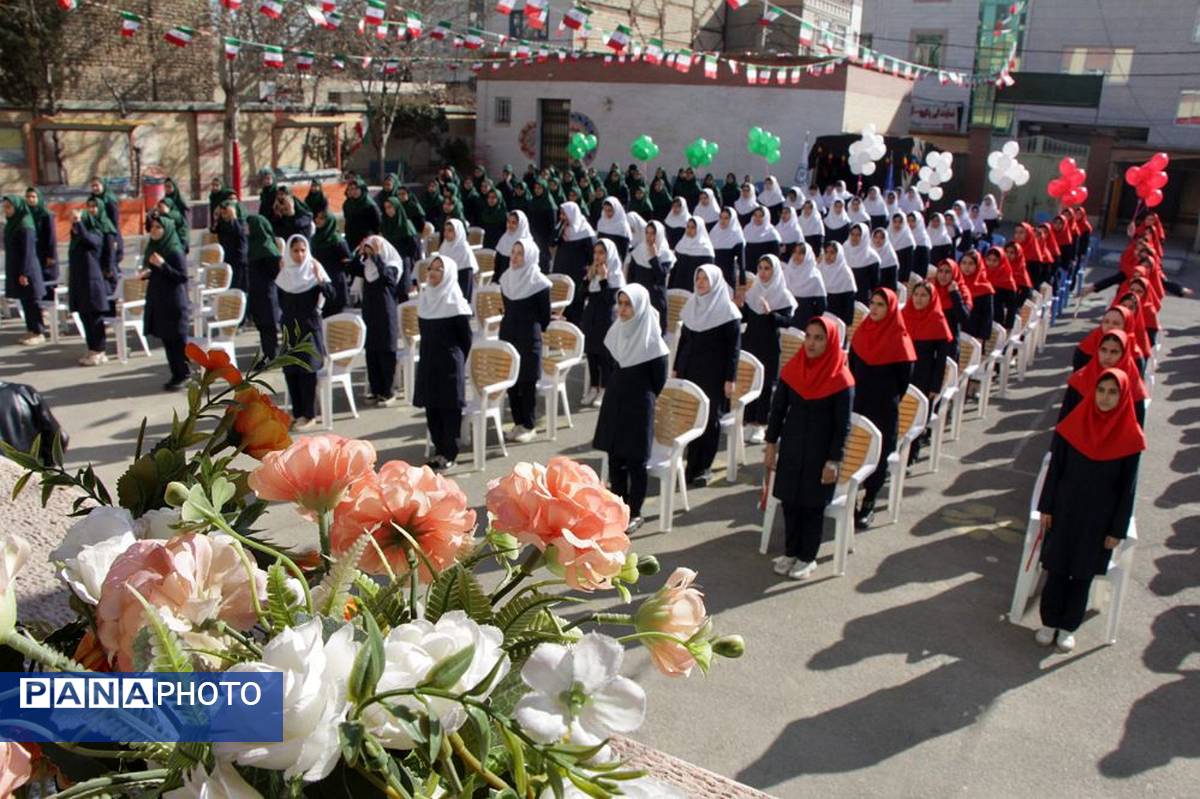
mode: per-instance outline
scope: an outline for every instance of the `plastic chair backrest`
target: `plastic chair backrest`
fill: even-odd
[[[366,328],[365,323],[358,315],[345,313],[334,315],[323,320],[325,345],[329,353],[348,352],[353,354],[333,362],[336,366],[347,368],[352,365],[354,355],[361,351],[365,344]]]
[[[503,296],[499,286],[483,286],[475,294],[476,317],[481,324],[490,318],[502,317],[504,312]]]
[[[672,447],[676,438],[693,429],[705,421],[699,418],[703,403],[701,397],[684,385],[682,381],[670,380],[657,398],[655,405],[654,428],[654,437],[657,442],[667,447]]]
[[[199,255],[200,263],[207,266],[211,266],[221,264],[224,260],[224,256],[223,249],[220,244],[206,244],[201,247]]]
[[[957,386],[958,380],[958,364],[952,359],[947,356],[942,385],[942,397],[947,396],[950,391]]]
[[[428,272],[430,267],[431,259],[421,259],[416,262],[415,269],[417,282],[418,286],[425,286],[428,281]]]
[[[693,293],[683,289],[669,289],[667,293],[667,318],[668,330],[664,334],[675,329],[676,324],[680,321],[681,310]]]
[[[856,301],[854,307],[853,321],[846,331],[844,341],[849,342],[858,328],[869,313],[869,309],[863,304]]]
[[[853,413],[851,428],[845,443],[843,458],[839,471],[838,480],[839,484],[845,484],[865,464],[871,461],[873,455],[877,464],[879,455],[878,450],[881,444],[874,439],[879,435],[877,430],[873,432],[865,418]]]
[[[965,333],[959,333],[959,351],[958,369],[960,374],[964,372],[973,366],[978,366],[980,359],[980,346],[978,340]]]
[[[828,311],[822,314],[823,317],[830,320],[837,328],[839,332],[839,339],[845,347],[848,342],[846,324],[838,315]]]
[[[1029,511],[1031,515],[1037,512],[1037,508],[1047,475],[1052,453],[1047,452],[1043,458],[1035,483],[1031,498]]]
[[[986,346],[986,351],[989,355],[996,354],[1003,347],[1006,336],[1003,326],[997,323],[993,323],[991,334],[988,339]]]
[[[1026,300],[1022,305],[1018,312],[1021,321],[1022,327],[1027,327],[1034,311],[1037,305],[1030,300]]]
[[[221,322],[233,319],[240,319],[244,313],[246,301],[246,295],[241,290],[231,289],[216,295],[214,304],[216,321]]]
[[[472,227],[467,230],[468,236],[468,244],[472,246],[478,246],[482,245],[484,234],[484,230],[479,227]]]
[[[550,298],[552,304],[570,304],[574,297],[575,286],[574,282],[569,276],[561,274],[552,274],[548,276],[552,283],[550,290]]]
[[[928,401],[918,388],[910,384],[900,402],[899,407],[898,429],[902,440],[915,427],[923,427],[927,421],[928,409]]]
[[[409,300],[399,305],[401,334],[409,344],[420,335],[418,311],[418,300]]]
[[[491,249],[480,249],[475,251],[475,256],[481,273],[489,273],[494,271],[496,252]]]
[[[220,263],[206,267],[204,273],[204,289],[229,289],[232,283],[232,267],[224,263]]]
[[[559,319],[551,322],[543,334],[543,372],[548,375],[554,375],[560,362],[582,356],[584,344],[584,334],[578,327],[571,323]]]
[[[759,359],[743,349],[739,354],[739,358],[733,394],[731,400],[735,402],[748,393],[755,391],[761,392],[765,377],[765,368]]]
[[[477,391],[481,393],[484,387],[506,382],[515,379],[519,366],[519,355],[513,346],[507,342],[493,341],[479,342],[471,347],[469,359],[470,378]]]
[[[908,288],[906,284],[901,283],[898,284],[896,293],[898,301],[898,306],[902,308],[906,305],[908,294]]]
[[[126,279],[122,281],[122,289],[123,291],[122,300],[127,303],[143,300],[146,298],[148,286],[148,280],[132,279]]]
[[[787,363],[801,351],[805,339],[805,335],[804,331],[796,328],[788,328],[780,331],[780,353],[779,364],[781,369]]]

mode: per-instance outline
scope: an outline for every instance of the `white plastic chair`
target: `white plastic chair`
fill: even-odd
[[[416,367],[419,360],[420,334],[418,311],[418,300],[412,299],[400,304],[399,309],[399,321],[400,337],[403,347],[398,351],[405,401],[411,405],[415,394],[415,381]]]
[[[929,400],[918,388],[910,384],[900,402],[899,408],[898,429],[901,433],[896,451],[887,455],[887,465],[890,475],[888,508],[890,524],[898,521],[911,445],[922,435],[927,425],[929,413]]]
[[[474,247],[481,246],[484,238],[485,232],[483,228],[476,226],[472,226],[467,229],[468,245]]]
[[[672,370],[682,330],[681,312],[688,299],[692,296],[692,292],[682,289],[667,289],[667,329],[663,331],[664,339],[670,349],[668,360],[668,374]]]
[[[51,300],[39,300],[39,306],[44,310],[49,312],[49,330],[51,343],[55,344],[59,342],[62,327],[72,316],[69,305],[69,289],[66,284],[66,277],[64,274],[62,284],[55,287]]]
[[[929,473],[936,473],[939,469],[941,453],[946,435],[947,417],[951,414],[960,390],[957,363],[948,357],[946,361],[941,392],[934,407],[930,409],[927,425],[932,431],[929,464]]]
[[[474,396],[466,405],[463,412],[464,431],[469,430],[473,446],[474,466],[481,471],[486,464],[486,437],[488,420],[493,421],[503,456],[508,454],[502,427],[502,408],[505,392],[516,383],[520,367],[520,354],[509,342],[494,340],[483,340],[473,344],[468,360],[468,375]]]
[[[232,267],[224,263],[219,263],[200,267],[194,286],[193,299],[195,306],[195,312],[193,318],[194,330],[197,335],[203,335],[207,318],[213,314],[212,298],[231,288],[233,276]]]
[[[825,509],[824,516],[835,520],[835,550],[834,563],[835,573],[840,576],[845,574],[848,555],[853,547],[854,523],[853,518],[859,487],[877,468],[882,447],[882,435],[876,426],[865,417],[855,413],[851,415],[851,429],[846,441],[833,498]],[[773,495],[774,472],[767,487],[767,499],[760,541],[760,554],[767,552],[779,502]]]
[[[476,274],[477,288],[490,284],[494,273],[496,253],[494,249],[486,248],[482,248],[474,250],[476,261],[480,267]]]
[[[366,337],[366,325],[361,316],[354,313],[341,313],[326,318],[322,321],[324,342],[328,353],[325,357],[323,366],[317,374],[323,428],[328,430],[333,428],[333,388],[335,383],[343,387],[353,418],[358,418],[352,383],[352,374],[355,363],[364,350]]]
[[[245,314],[247,299],[246,293],[237,289],[229,289],[212,297],[213,319],[205,321],[205,336],[198,343],[205,350],[219,349],[227,353],[232,363],[237,366],[235,338],[238,326]]]
[[[150,356],[150,350],[144,329],[144,315],[146,304],[146,294],[148,287],[148,280],[122,278],[118,287],[117,313],[114,322],[114,331],[117,342],[118,358],[122,363],[128,362],[128,348],[125,336],[130,332],[134,333],[146,355]]]
[[[863,321],[869,314],[869,308],[861,302],[855,301],[854,306],[853,321],[844,332],[845,334],[843,340],[844,346],[848,348],[852,339],[854,334]]]
[[[546,408],[547,436],[550,441],[556,440],[560,402],[569,428],[573,428],[567,391],[567,379],[571,370],[582,365],[585,339],[583,332],[575,325],[562,320],[552,320],[543,334],[542,375],[537,384],[537,390],[544,397]]]
[[[476,334],[479,338],[493,340],[497,338],[500,324],[503,317],[504,309],[502,292],[498,285],[486,285],[481,287],[475,292],[473,300],[475,310]]]
[[[903,283],[898,283],[896,292],[898,301],[898,307],[902,309],[906,304],[908,296],[908,286]]]
[[[980,419],[985,419],[989,405],[994,380],[996,368],[1001,362],[1006,351],[1007,335],[1002,325],[993,322],[991,335],[986,343],[979,373],[980,390],[978,411]]]
[[[1043,459],[1031,499],[1022,553],[1009,612],[1010,623],[1021,624],[1030,599],[1037,594],[1042,571],[1040,556],[1042,542],[1040,534],[1041,515],[1037,508],[1048,471],[1051,456],[1048,452]],[[1111,591],[1107,614],[1104,640],[1108,644],[1115,644],[1124,597],[1127,591],[1133,564],[1133,558],[1138,538],[1135,518],[1131,518],[1126,536],[1112,552],[1107,574],[1094,581],[1089,606],[1093,605],[1096,598],[1095,586],[1097,582],[1108,582]]]
[[[550,304],[552,317],[560,317],[574,300],[575,290],[575,281],[567,275],[559,274],[551,274],[547,276],[551,280],[550,294],[551,300]]]
[[[688,380],[673,378],[667,381],[656,402],[654,439],[647,467],[649,475],[660,480],[660,509],[659,522],[660,530],[668,532],[672,529],[675,490],[679,490],[684,511],[690,510],[686,489],[685,466],[685,452],[688,444],[702,435],[708,419],[710,401],[699,386]]]
[[[821,315],[832,322],[838,330],[839,338],[844,348],[848,347],[847,332],[847,328],[845,322],[838,316],[831,312],[827,311]]]
[[[781,373],[784,366],[794,357],[802,351],[806,335],[804,331],[798,328],[790,327],[780,331],[780,348],[779,369]]]
[[[953,413],[951,417],[950,441],[957,441],[961,433],[961,426],[966,404],[967,392],[970,381],[977,378],[979,372],[982,354],[982,346],[978,340],[960,331],[959,339],[958,381],[960,389],[953,402]]]
[[[719,422],[720,428],[727,438],[726,453],[727,464],[726,481],[732,483],[737,481],[739,463],[746,463],[746,450],[744,438],[744,417],[747,406],[761,396],[765,380],[765,368],[761,361],[743,349],[739,354],[739,360],[730,411],[722,416]]]

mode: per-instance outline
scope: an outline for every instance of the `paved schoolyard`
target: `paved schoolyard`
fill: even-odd
[[[750,447],[751,463],[734,486],[722,481],[691,494],[692,511],[678,516],[672,533],[661,534],[652,518],[634,541],[638,551],[657,555],[666,570],[682,564],[697,569],[719,630],[743,633],[749,650],[740,661],[720,661],[711,676],[668,680],[654,671],[643,651],[630,653],[629,668],[651,696],[647,722],[635,738],[778,796],[1009,796],[1038,794],[1088,796],[1195,796],[1200,752],[1200,568],[1200,331],[1195,302],[1170,298],[1161,319],[1169,330],[1148,424],[1151,448],[1143,459],[1137,515],[1141,537],[1117,645],[1101,646],[1103,616],[1085,622],[1076,652],[1066,657],[1034,646],[1035,611],[1018,627],[1006,618],[1030,493],[1066,377],[1072,348],[1092,322],[1069,319],[1056,327],[1028,377],[980,421],[969,412],[961,441],[949,445],[940,473],[910,479],[899,525],[877,527],[859,537],[845,578],[832,577],[828,544],[814,580],[790,583],[771,574],[769,558],[758,555],[760,448]],[[161,434],[182,397],[159,392],[166,373],[161,352],[91,370],[73,368],[82,348],[76,338],[30,351],[13,344],[20,328],[12,320],[0,327],[0,379],[31,382],[45,393],[72,435],[70,463],[94,462],[111,485],[132,453],[139,419],[149,417],[148,436]],[[338,399],[337,432],[371,439],[385,459],[422,460],[423,422],[410,406],[368,410],[352,420]],[[454,475],[474,501],[482,503],[485,483],[518,459],[539,460],[561,452],[599,464],[589,442],[596,412],[588,409],[556,441],[513,447],[506,463],[494,449],[486,474],[461,470]],[[301,530],[284,511],[272,511],[269,524],[285,539]],[[1086,304],[1083,317],[1098,317],[1099,300]],[[655,481],[646,512],[656,514]]]

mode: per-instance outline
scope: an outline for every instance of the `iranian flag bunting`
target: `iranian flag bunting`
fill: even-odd
[[[831,62],[824,67],[824,75],[831,75],[834,73],[837,63],[835,62]]]
[[[726,0],[728,7],[733,10],[737,10],[747,5],[750,0]]]
[[[794,85],[800,83],[801,74],[801,70],[799,66],[795,67],[792,67],[790,73],[789,82]]]
[[[193,29],[182,26],[175,26],[167,31],[164,36],[165,41],[177,47],[186,47],[190,42],[194,34]]]
[[[231,61],[236,59],[240,50],[241,42],[237,38],[231,37],[225,37],[223,41],[225,58]]]
[[[61,10],[66,11],[74,11],[77,7],[77,0],[58,0],[58,5]]]
[[[564,25],[572,30],[580,30],[587,22],[592,12],[592,10],[580,5],[576,5],[565,13],[563,20]]]
[[[718,61],[715,56],[707,55],[704,58],[704,74],[707,79],[713,80],[718,77]]]
[[[421,34],[423,30],[423,18],[421,14],[410,11],[406,13],[406,27],[408,32],[412,38],[418,38]]]
[[[332,31],[340,28],[343,20],[343,16],[341,13],[334,11],[330,11],[325,13],[325,28]]]
[[[387,6],[386,0],[368,0],[364,19],[367,25],[377,26],[381,24],[386,16]]]
[[[799,42],[802,46],[811,47],[814,42],[814,29],[810,22],[801,21],[799,28]]]
[[[389,29],[387,23],[380,23],[375,30],[375,37],[380,40],[387,40],[389,33]]]
[[[266,45],[263,49],[262,64],[266,67],[278,69],[283,67],[284,61],[282,48],[278,46]]]
[[[315,53],[308,51],[301,51],[297,57],[297,69],[300,71],[310,71],[313,65],[315,58]]]
[[[783,85],[786,83],[787,75],[787,68],[780,68],[775,71],[776,83],[779,85]]]
[[[328,26],[326,15],[319,7],[311,5],[305,5],[305,12],[313,23],[317,26],[323,28],[327,28]]]
[[[322,11],[326,13],[332,13],[336,11],[337,5],[336,0],[322,0],[321,7]]]
[[[121,14],[122,20],[121,35],[126,38],[132,38],[138,31],[142,23],[142,19],[139,15],[123,11]]]
[[[764,8],[760,23],[762,25],[767,26],[776,21],[782,14],[782,10],[774,6],[768,5]]]
[[[516,0],[498,0],[496,7],[496,11],[501,14],[507,16],[511,14],[515,6]]]
[[[658,39],[650,39],[648,43],[644,56],[646,61],[654,65],[658,65],[662,63],[664,53],[662,40]]]
[[[548,15],[548,0],[526,0],[524,12],[526,18],[529,25],[535,29],[542,30],[545,26]]]
[[[472,50],[480,49],[484,43],[482,30],[475,28],[469,28],[464,39],[464,44],[467,49]]]
[[[335,54],[332,58],[332,65],[335,70],[344,70],[346,65],[346,57],[342,54]]]
[[[236,11],[240,9],[242,4],[242,0],[221,0],[221,5],[231,11]]]
[[[264,15],[272,19],[280,19],[282,15],[284,0],[262,0],[259,6],[259,11]]]
[[[682,50],[676,54],[674,66],[676,70],[682,73],[686,73],[690,70],[692,63],[692,52],[689,50]]]
[[[431,38],[438,40],[444,40],[449,37],[452,31],[452,26],[450,22],[445,20],[441,20],[430,33]]]
[[[745,73],[748,84],[755,84],[757,80],[757,67],[752,64],[747,64],[746,67]]]
[[[606,44],[609,48],[619,52],[624,50],[629,44],[632,37],[632,30],[624,25],[618,25],[616,29],[609,35]]]
[[[399,69],[399,61],[395,59],[388,59],[385,63],[384,73],[388,75],[392,75],[397,73]]]
[[[758,85],[766,85],[770,83],[771,71],[768,67],[760,67],[757,76],[757,81]]]
[[[730,68],[732,74],[738,74],[738,62],[733,59],[729,59],[728,64]]]

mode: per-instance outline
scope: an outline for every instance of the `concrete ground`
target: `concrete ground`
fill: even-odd
[[[1140,538],[1117,644],[1102,646],[1102,614],[1084,623],[1076,652],[1065,657],[1034,645],[1035,611],[1015,625],[1006,618],[1030,495],[1068,373],[1072,347],[1099,316],[1103,301],[1092,297],[1078,317],[1056,325],[1029,375],[979,421],[971,412],[939,473],[910,479],[899,525],[877,527],[858,537],[846,577],[832,577],[828,543],[815,578],[801,584],[778,579],[758,550],[760,448],[750,447],[751,463],[732,486],[723,480],[691,494],[692,511],[678,515],[672,533],[659,533],[654,517],[634,540],[637,551],[658,556],[666,571],[682,564],[697,569],[718,630],[744,634],[748,653],[739,661],[719,661],[708,678],[670,679],[658,675],[642,650],[630,651],[626,670],[648,688],[649,714],[636,739],[780,797],[825,796],[1194,796],[1200,775],[1200,568],[1200,330],[1194,301],[1170,298],[1161,319],[1168,335],[1148,421],[1150,449],[1143,457],[1137,515]],[[184,398],[159,392],[167,371],[160,351],[92,370],[73,367],[83,348],[75,337],[31,351],[14,345],[20,327],[10,320],[0,330],[0,379],[30,382],[43,391],[71,433],[70,464],[93,462],[111,487],[131,456],[140,418],[149,417],[148,437],[162,433]],[[422,461],[423,421],[411,407],[366,410],[353,420],[338,399],[337,433],[371,439],[384,459]],[[493,448],[486,474],[460,469],[454,475],[472,499],[482,504],[486,483],[519,460],[543,460],[559,452],[599,464],[590,442],[596,411],[577,412],[574,429],[561,431],[557,440],[513,447],[506,462]],[[314,534],[281,509],[268,514],[268,524],[283,538]],[[779,552],[782,532],[776,529],[771,555]],[[1195,269],[1184,271],[1184,281],[1196,286]],[[657,512],[653,493],[646,511]]]

